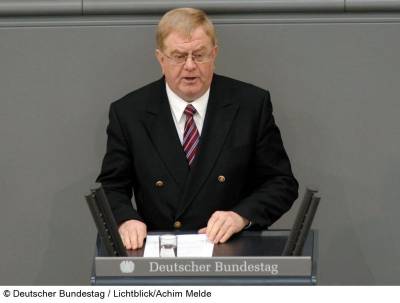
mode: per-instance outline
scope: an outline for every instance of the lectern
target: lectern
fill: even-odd
[[[86,198],[89,207],[99,232],[94,259],[91,280],[91,284],[102,285],[311,285],[316,284],[317,256],[318,239],[316,231],[309,230],[320,200],[316,189],[307,188],[292,230],[243,231],[231,237],[227,243],[214,245],[212,257],[191,258],[185,257],[153,258],[143,257],[144,249],[132,251],[125,250],[118,232],[116,223],[104,191],[101,187],[92,191]],[[156,232],[148,234],[162,234]]]
[[[309,232],[300,255],[296,256],[282,256],[290,231],[286,230],[268,230],[266,231],[245,231],[232,237],[227,243],[214,245],[213,256],[208,258],[151,258],[143,257],[143,249],[132,251],[127,251],[127,256],[119,257],[109,257],[105,248],[99,236],[97,242],[90,284],[97,285],[315,285],[317,281],[318,237],[317,232],[313,230]]]

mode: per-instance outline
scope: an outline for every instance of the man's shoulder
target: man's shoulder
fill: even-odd
[[[221,89],[228,93],[232,98],[237,100],[241,103],[246,103],[244,104],[250,105],[255,102],[255,103],[259,103],[266,99],[269,100],[270,96],[269,91],[263,88],[257,86],[253,84],[236,79],[225,76],[215,74],[215,85],[216,89]]]
[[[162,94],[164,88],[165,91],[165,86],[163,86],[164,82],[162,78],[141,87],[130,92],[112,103],[113,107],[123,110],[129,108],[134,108],[139,110],[145,108],[148,101],[149,100]]]

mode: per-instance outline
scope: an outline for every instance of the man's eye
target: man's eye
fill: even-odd
[[[183,55],[174,55],[173,58],[177,60],[181,60],[185,58],[187,56]]]
[[[204,58],[205,56],[205,54],[194,54],[193,56],[196,60],[200,60]]]

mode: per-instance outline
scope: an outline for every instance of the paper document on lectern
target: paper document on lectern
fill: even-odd
[[[208,239],[206,234],[187,234],[183,235],[177,235],[177,257],[210,257],[212,256],[214,244],[210,241]]]
[[[182,235],[177,235],[177,257],[212,257],[212,255],[214,244],[209,241],[206,234],[186,234]],[[147,235],[143,258],[144,257],[159,257],[159,235]]]

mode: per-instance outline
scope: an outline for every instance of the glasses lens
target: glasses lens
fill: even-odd
[[[178,64],[183,64],[187,59],[187,55],[174,55],[170,58],[172,59],[173,63]]]

